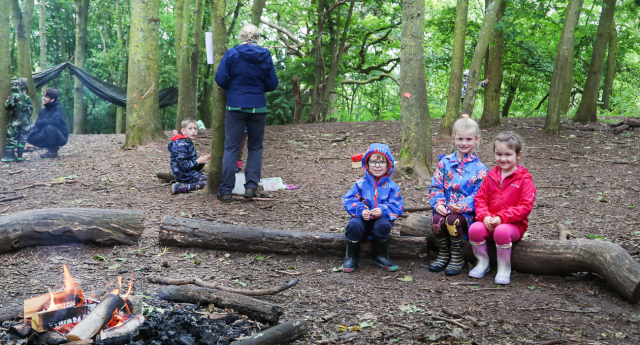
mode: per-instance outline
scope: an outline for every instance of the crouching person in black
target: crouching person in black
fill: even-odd
[[[60,94],[59,90],[48,88],[43,95],[43,101],[44,107],[40,112],[36,121],[33,125],[29,136],[27,142],[34,146],[49,149],[46,154],[41,155],[41,158],[51,158],[58,157],[58,151],[60,147],[66,145],[69,133],[63,118],[63,111],[62,107],[58,101]]]

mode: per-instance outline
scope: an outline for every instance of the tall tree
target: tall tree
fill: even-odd
[[[11,46],[12,46],[10,38],[10,9],[11,5],[10,0],[0,0],[0,99],[5,100],[11,94]],[[6,137],[7,133],[6,129],[8,125],[10,114],[2,106],[0,109],[0,158],[5,158],[6,150],[4,149],[6,145]]]
[[[76,10],[76,31],[75,64],[79,69],[84,69],[85,63],[85,58],[87,46],[87,36],[88,14],[89,0],[75,0]],[[74,86],[74,123],[73,134],[85,134],[85,129],[84,122],[85,118],[84,103],[84,85],[76,76]]]
[[[448,136],[452,129],[453,124],[460,114],[460,102],[462,87],[462,82],[464,66],[464,58],[465,40],[467,28],[467,20],[469,0],[457,0],[456,13],[454,32],[452,57],[446,110],[440,131],[441,135]]]
[[[614,19],[616,0],[604,0],[603,6],[595,40],[588,73],[580,104],[573,121],[584,122],[592,122],[597,121],[597,105],[600,85],[607,49],[609,42],[609,34],[612,28],[612,23]]]
[[[67,62],[70,58],[67,52],[67,47],[63,32],[63,28],[61,27],[57,28],[58,34],[58,38],[60,46],[61,58],[61,62]],[[63,114],[65,122],[68,127],[69,132],[73,132],[73,119],[74,117],[72,112],[64,112]],[[69,69],[63,72],[65,77],[63,77],[66,90],[72,90],[71,74]]]
[[[129,58],[128,67],[136,73],[129,73],[127,86],[126,133],[125,147],[133,147],[146,144],[155,139],[164,137],[159,118],[159,100],[158,96],[159,80],[159,0],[131,0],[131,23],[129,35]]]
[[[260,19],[266,3],[266,0],[255,0],[253,1],[252,12],[252,24],[258,27],[260,23]]]
[[[40,69],[43,70],[47,69],[47,51],[46,28],[46,0],[39,0],[39,32],[40,54]],[[42,88],[46,88],[46,84],[45,86]]]
[[[124,39],[124,30],[122,20],[123,14],[123,10],[119,0],[116,0],[115,7],[116,5],[116,35],[118,43],[122,48],[126,47],[126,43]],[[122,134],[126,133],[126,125],[125,108],[117,106],[116,109],[116,119],[115,134]],[[124,84],[127,79],[127,65],[126,63],[118,74],[117,81],[118,86],[124,86]]]
[[[178,80],[178,103],[175,129],[180,130],[182,120],[195,117],[195,114],[192,114],[192,109],[190,103],[191,96],[189,95],[191,82],[191,69],[189,57],[189,43],[188,41],[191,10],[191,0],[176,0],[176,4],[174,13],[175,17],[175,41],[176,57]]]
[[[199,82],[200,77],[199,73],[200,69],[199,63],[201,54],[201,49],[203,45],[202,35],[203,7],[203,0],[195,0],[195,10],[193,16],[193,20],[194,26],[192,42],[192,49],[189,63],[190,65],[190,80],[191,82],[189,90],[189,105],[193,108],[192,111],[194,118],[196,117],[197,109]]]
[[[612,95],[615,72],[617,51],[618,44],[617,39],[617,32],[615,23],[615,19],[612,23],[611,31],[609,37],[609,42],[607,62],[603,91],[602,102],[602,109],[607,110],[611,110],[610,99]]]
[[[485,69],[485,75],[490,78],[490,82],[485,89],[485,100],[483,113],[479,123],[484,126],[493,126],[501,123],[500,102],[502,79],[503,52],[504,34],[503,27],[500,25],[507,5],[506,1],[502,1],[496,17],[496,23],[501,26],[492,31],[491,42],[489,49],[487,63]]]
[[[428,179],[432,169],[432,148],[431,121],[427,97],[423,40],[425,29],[424,11],[425,5],[424,0],[402,0],[402,18],[400,62],[401,66],[400,81],[402,132],[402,144],[400,156],[401,166],[412,168],[418,179],[419,185],[423,185],[424,181]]]
[[[37,95],[35,85],[33,81],[32,70],[30,36],[34,10],[34,0],[26,0],[23,13],[17,0],[11,0],[11,10],[13,23],[16,34],[18,50],[18,76],[28,79],[28,93],[31,99],[34,109],[32,119],[36,119],[41,107],[41,102]]]
[[[469,75],[467,81],[467,89],[462,106],[462,112],[470,115],[473,113],[478,87],[482,65],[493,30],[496,20],[497,15],[501,7],[502,0],[492,0],[487,7],[482,26],[469,70]]]
[[[226,98],[226,91],[214,83],[213,86],[212,114],[211,125],[212,132],[211,153],[211,159],[209,165],[209,171],[207,185],[207,192],[211,194],[217,193],[219,188],[222,174],[222,160],[224,152],[224,146],[225,136],[224,125]],[[225,19],[226,13],[226,0],[211,0],[211,9],[212,31],[214,51],[214,60],[213,75],[217,70],[220,62],[227,50],[227,36]]]
[[[560,123],[560,116],[566,115],[568,102],[571,96],[571,91],[573,67],[573,57],[575,38],[574,32],[575,28],[578,23],[584,0],[571,0],[565,12],[565,18],[557,52],[549,93],[547,112],[544,129],[548,133],[562,130]]]

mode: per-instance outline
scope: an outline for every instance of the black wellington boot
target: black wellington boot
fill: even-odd
[[[17,147],[17,155],[16,162],[23,162],[23,156],[22,158],[25,148],[24,144],[19,144]]]
[[[451,259],[445,270],[445,275],[451,276],[460,274],[465,263],[463,254],[464,240],[461,236],[460,238],[451,238]]]
[[[347,272],[348,273],[352,272],[355,268],[359,260],[360,242],[354,242],[347,240],[347,244],[344,262],[342,268],[343,272]]]
[[[392,272],[398,270],[398,266],[388,258],[388,242],[386,241],[382,242],[378,241],[374,241],[375,249],[375,264],[380,267],[388,271]]]
[[[429,270],[435,272],[440,272],[446,268],[451,258],[450,245],[448,236],[440,238],[436,238],[436,244],[439,250],[436,260],[429,265]]]
[[[6,154],[5,158],[1,159],[2,162],[13,162],[14,160],[14,146],[11,146],[7,145],[6,148]]]

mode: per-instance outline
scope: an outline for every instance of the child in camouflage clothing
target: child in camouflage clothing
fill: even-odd
[[[210,155],[206,154],[198,158],[196,152],[195,147],[192,141],[196,138],[198,131],[197,123],[192,119],[189,118],[182,121],[181,134],[174,135],[168,145],[168,149],[171,153],[170,158],[170,163],[174,176],[177,181],[172,187],[173,194],[183,193],[204,188],[207,180],[207,175],[201,172],[205,164],[210,161]]]
[[[5,109],[10,112],[10,121],[7,130],[7,134],[6,155],[2,162],[11,162],[15,161],[20,162],[24,161],[22,157],[27,139],[29,134],[30,126],[30,119],[33,109],[31,100],[27,93],[27,89],[28,83],[26,78],[19,78],[12,83],[12,93],[5,103]],[[17,146],[17,158],[14,154],[14,150]]]

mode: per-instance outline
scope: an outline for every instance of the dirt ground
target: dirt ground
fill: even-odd
[[[295,277],[267,270],[282,267],[301,280],[297,286],[269,299],[285,307],[284,320],[307,319],[313,328],[304,343],[311,344],[346,333],[355,333],[351,343],[538,344],[553,341],[569,344],[640,344],[640,306],[629,304],[597,275],[576,275],[569,277],[541,276],[514,272],[510,286],[494,286],[495,268],[476,287],[451,283],[469,282],[468,268],[455,278],[427,271],[431,258],[397,261],[401,270],[390,274],[376,267],[372,259],[364,258],[354,274],[335,272],[343,260],[333,256],[295,256],[159,247],[156,236],[163,215],[205,219],[234,224],[303,231],[342,232],[348,219],[339,199],[363,172],[351,168],[350,155],[364,152],[371,142],[388,143],[396,157],[401,144],[401,122],[375,122],[311,124],[267,127],[262,177],[282,177],[285,183],[300,186],[297,190],[261,193],[278,201],[235,201],[225,205],[201,191],[176,196],[154,176],[157,170],[169,170],[167,140],[133,150],[121,150],[125,135],[72,135],[57,159],[41,160],[39,151],[26,153],[27,162],[0,165],[0,198],[22,195],[26,198],[0,204],[2,215],[33,209],[71,207],[128,209],[146,212],[147,227],[138,247],[103,248],[77,244],[53,247],[36,247],[0,255],[0,308],[19,304],[23,299],[61,287],[63,262],[87,290],[115,282],[117,276],[135,273],[135,291],[152,296],[161,288],[144,280],[148,274],[175,277],[192,276],[233,287],[264,288],[281,284]],[[517,131],[526,141],[522,164],[530,170],[539,191],[526,241],[558,238],[554,224],[561,220],[577,238],[613,241],[640,261],[640,203],[639,162],[640,134],[637,130],[614,136],[605,123],[597,123],[595,132],[568,130],[557,136],[542,135],[542,118],[506,119],[504,126],[482,130],[483,139],[477,152],[484,163],[493,167],[490,138],[500,131]],[[399,181],[407,208],[427,205],[428,189],[406,180]],[[14,190],[31,183],[53,181],[63,178],[77,183]],[[434,143],[434,156],[450,152],[450,140],[440,139]],[[431,316],[451,317],[447,313],[459,314],[465,329],[449,322],[435,321]],[[197,138],[197,150],[200,155],[209,150],[210,137]],[[346,141],[331,142],[349,132]],[[166,260],[171,268],[160,266]],[[99,254],[109,261],[94,258]],[[434,133],[440,124],[434,121]]]

